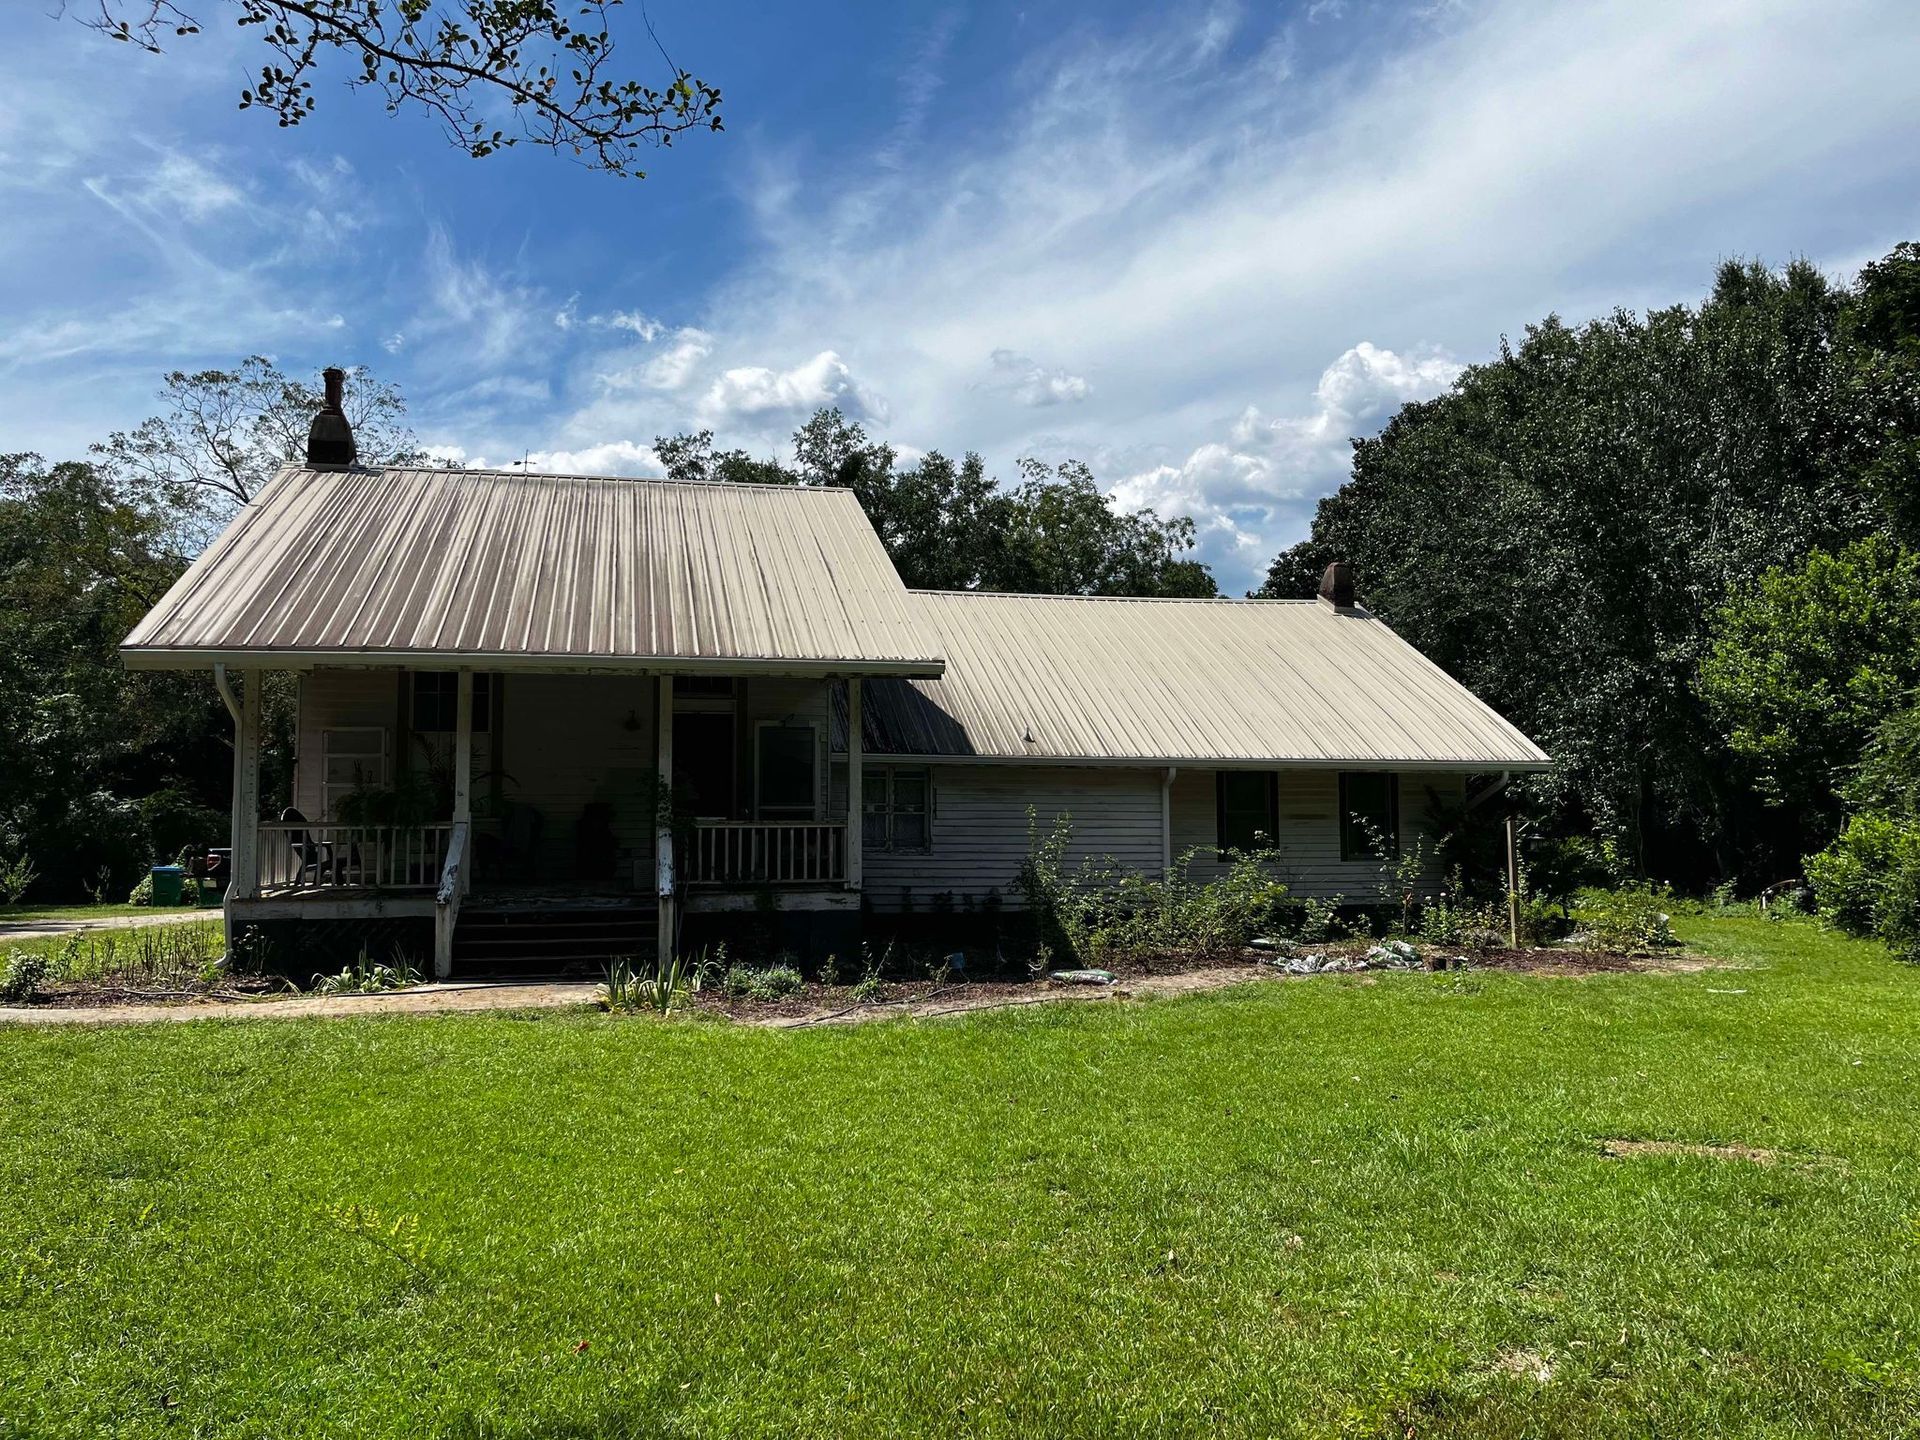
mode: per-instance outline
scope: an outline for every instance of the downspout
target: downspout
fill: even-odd
[[[1161,790],[1161,815],[1163,866],[1163,878],[1171,879],[1173,862],[1171,824],[1171,790],[1179,769],[1175,765],[1164,768]]]
[[[223,663],[216,662],[213,667],[214,683],[237,729],[242,719],[241,710],[227,677],[226,668]]]
[[[1518,923],[1519,885],[1517,849],[1517,812],[1510,802],[1506,808],[1507,900],[1510,948],[1517,950],[1519,946]],[[1510,780],[1510,772],[1503,772],[1500,784],[1503,789]]]

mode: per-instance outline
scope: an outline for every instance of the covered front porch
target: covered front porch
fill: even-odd
[[[267,817],[260,804],[260,671],[216,671],[236,724],[232,875],[226,903],[230,934],[261,921],[431,921],[434,974],[443,978],[477,952],[489,927],[528,940],[539,926],[584,937],[596,924],[619,953],[673,953],[686,914],[726,910],[857,911],[862,878],[858,814],[845,797],[860,794],[860,677],[324,666],[299,673],[292,805]],[[836,707],[854,723],[834,727]]]

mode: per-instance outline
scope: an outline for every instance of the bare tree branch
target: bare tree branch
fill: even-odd
[[[722,130],[720,92],[663,57],[672,77],[659,89],[613,74],[615,47],[608,16],[624,0],[202,0],[235,11],[238,26],[260,27],[260,37],[275,59],[261,66],[256,80],[240,92],[240,108],[264,108],[284,128],[300,124],[317,109],[312,76],[329,52],[341,52],[350,68],[349,87],[378,89],[390,114],[414,106],[437,118],[450,144],[478,159],[525,142],[569,155],[592,169],[643,179],[640,157],[691,129]],[[153,54],[165,53],[163,43],[201,33],[200,22],[173,0],[88,0],[87,27]],[[578,5],[572,20],[561,14],[568,4]]]

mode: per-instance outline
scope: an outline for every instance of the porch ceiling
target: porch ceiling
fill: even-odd
[[[851,492],[837,489],[690,483],[478,471],[287,468],[195,563],[125,641],[120,652],[129,668],[203,668],[209,665],[471,665],[505,669],[623,669],[696,672],[939,676],[944,667],[938,646]]]

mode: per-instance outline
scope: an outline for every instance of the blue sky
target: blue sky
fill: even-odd
[[[648,11],[673,57],[726,92],[727,132],[685,137],[639,182],[613,180],[533,150],[475,163],[447,150],[430,123],[323,83],[319,116],[291,133],[233,107],[252,53],[218,0],[199,0],[209,32],[154,60],[52,16],[52,0],[0,12],[0,448],[66,456],[151,412],[159,374],[267,353],[289,369],[359,363],[402,385],[420,438],[457,458],[648,474],[654,436],[708,425],[724,442],[768,454],[815,405],[835,403],[905,451],[979,449],[1003,477],[1020,455],[1086,458],[1120,503],[1193,514],[1224,589],[1247,588],[1344,474],[1347,444],[1549,311],[1570,319],[1697,298],[1722,257],[1809,258],[1842,273],[1920,233],[1920,8],[1898,3],[1358,4],[755,7],[654,0]],[[629,54],[651,74],[636,7]]]

